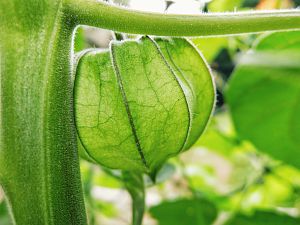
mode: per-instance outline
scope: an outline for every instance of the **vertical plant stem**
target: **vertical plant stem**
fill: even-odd
[[[0,179],[13,219],[14,224],[21,225],[83,225],[87,224],[80,179],[78,154],[76,144],[76,135],[74,123],[72,93],[71,64],[72,33],[74,26],[64,17],[61,0],[0,0],[0,129]]]
[[[142,223],[145,207],[145,187],[144,183],[143,176],[141,173],[130,171],[126,171],[124,172],[123,173],[123,178],[125,186],[130,195],[132,199],[132,225],[141,225]]]

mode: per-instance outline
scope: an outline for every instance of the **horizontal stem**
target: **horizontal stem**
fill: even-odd
[[[114,6],[94,0],[67,0],[66,11],[75,21],[76,25],[88,25],[121,32],[137,34],[145,34],[163,36],[198,36],[221,35],[225,35],[247,33],[254,33],[268,31],[287,30],[300,29],[300,10],[285,10],[263,11],[259,11],[223,13],[204,13],[197,15],[179,15],[152,13],[131,10],[124,8]]]

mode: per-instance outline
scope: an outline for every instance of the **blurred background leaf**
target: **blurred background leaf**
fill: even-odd
[[[232,116],[234,124],[238,133],[239,137],[250,141],[260,150],[278,159],[295,166],[300,167],[300,89],[300,66],[299,62],[300,36],[300,32],[288,32],[272,34],[262,39],[256,46],[255,53],[251,52],[242,58],[229,83],[226,95]]]
[[[211,225],[216,218],[217,214],[217,211],[214,205],[206,200],[202,199],[182,199],[174,201],[164,202],[159,205],[152,207],[150,210],[151,215],[158,220],[158,225],[185,225],[189,224],[198,225]]]
[[[300,223],[300,219],[294,218],[290,216],[280,214],[273,212],[262,211],[258,211],[253,214],[254,215],[249,216],[243,215],[237,215],[234,219],[229,221],[230,222],[226,225],[254,225],[252,224],[259,225],[293,225],[298,224]]]

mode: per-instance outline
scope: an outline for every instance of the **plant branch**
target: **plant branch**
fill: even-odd
[[[247,33],[254,33],[268,31],[287,30],[300,29],[300,10],[286,10],[264,11],[258,11],[233,13],[204,13],[197,15],[179,15],[152,13],[131,10],[124,8],[114,6],[95,0],[67,0],[66,8],[66,12],[76,25],[88,25],[121,32],[137,34],[145,34],[163,36],[198,36],[225,35]]]
[[[132,225],[141,225],[142,223],[145,207],[145,189],[143,177],[143,174],[136,172],[130,171],[123,171],[123,178],[125,186],[131,197],[132,201]]]

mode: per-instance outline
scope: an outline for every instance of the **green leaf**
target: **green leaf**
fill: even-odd
[[[5,204],[4,200],[0,199],[0,224],[5,225],[12,225],[12,222],[7,209],[6,202]]]
[[[289,32],[291,33],[272,34],[264,38],[258,43],[254,52],[249,53],[242,59],[231,80],[230,80],[226,95],[232,116],[234,124],[239,136],[250,141],[260,150],[282,161],[289,163],[294,166],[300,167],[300,116],[300,67],[299,60],[300,32]]]
[[[225,157],[230,157],[234,151],[233,151],[237,146],[238,148],[239,144],[236,139],[235,134],[232,133],[232,126],[231,122],[228,117],[227,114],[223,113],[223,114],[219,113],[213,117],[209,125],[206,130],[203,134],[198,140],[195,145],[195,147],[203,147],[212,151]],[[222,127],[226,127],[226,130],[222,129]]]
[[[240,0],[213,0],[208,6],[209,11],[216,12],[233,11],[237,9],[237,8],[241,6],[242,1]]]
[[[203,38],[205,37],[202,37],[198,38],[192,39],[192,41],[196,46],[199,50],[200,49],[206,59],[209,63],[212,63],[215,58],[222,48],[224,48],[228,47],[228,37],[209,37]]]
[[[295,50],[299,51],[300,49],[300,41],[299,36],[300,38],[300,32],[298,31],[293,31],[291,32],[278,32],[270,34],[264,35],[261,40],[259,40],[255,47],[258,50],[268,50],[266,51],[275,50],[286,50],[284,51],[290,50],[295,51]]]
[[[150,214],[157,220],[159,225],[185,225],[189,224],[194,225],[209,225],[213,223],[217,215],[217,211],[215,206],[211,203],[206,200],[202,199],[182,199],[174,201],[164,202],[159,205],[155,206],[150,209]]]
[[[262,211],[258,211],[253,214],[255,215],[248,216],[240,214],[236,216],[225,225],[275,225],[295,225],[300,224],[300,219],[298,218],[294,218],[287,215],[282,214],[278,214],[274,212]]]
[[[148,37],[144,37],[136,41],[112,42],[109,50],[88,52],[79,60],[75,82],[75,116],[78,135],[89,156],[99,163],[110,168],[129,170],[136,170],[151,173],[155,173],[165,160],[187,148],[195,142],[204,129],[211,114],[214,102],[214,88],[208,68],[199,54],[186,39],[163,40],[159,39],[157,43]],[[163,51],[168,49],[168,55]],[[161,50],[158,45],[162,46]]]

